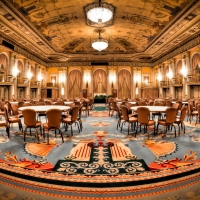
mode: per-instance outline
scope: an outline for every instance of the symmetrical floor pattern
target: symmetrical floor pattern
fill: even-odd
[[[11,126],[11,137],[7,138],[5,131],[1,127],[0,134],[0,199],[45,199],[57,199],[61,198],[70,199],[142,199],[198,199],[200,194],[199,188],[200,184],[200,163],[199,136],[200,128],[192,123],[184,122],[187,124],[186,133],[175,138],[173,132],[169,131],[165,137],[163,137],[163,129],[158,130],[158,135],[154,135],[152,130],[149,140],[143,130],[135,137],[133,130],[128,136],[127,131],[127,125],[125,125],[122,131],[116,129],[118,120],[116,116],[108,117],[108,111],[101,105],[96,105],[95,110],[87,117],[83,113],[83,131],[79,134],[77,127],[73,127],[74,134],[72,138],[70,130],[64,131],[64,126],[62,129],[65,141],[63,144],[59,134],[55,135],[54,131],[50,132],[50,145],[47,145],[45,140],[41,136],[39,145],[33,129],[31,135],[27,131],[27,139],[25,143],[23,141],[23,133],[19,131],[17,125]],[[19,190],[23,190],[22,194]]]

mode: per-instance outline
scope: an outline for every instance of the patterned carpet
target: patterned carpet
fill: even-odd
[[[58,198],[75,199],[87,199],[91,198],[98,199],[192,199],[198,199],[199,195],[200,167],[199,135],[200,129],[198,126],[194,126],[194,122],[190,123],[186,122],[186,134],[181,133],[179,137],[174,138],[174,133],[169,131],[165,138],[163,138],[163,132],[161,128],[158,135],[154,136],[152,132],[148,141],[147,135],[142,132],[135,137],[127,134],[127,125],[125,125],[122,131],[116,129],[118,120],[116,116],[108,117],[108,111],[101,105],[96,105],[95,110],[91,112],[89,117],[83,116],[83,131],[79,134],[77,127],[73,126],[74,134],[72,138],[69,130],[65,131],[62,127],[65,142],[63,144],[59,134],[55,137],[54,131],[50,132],[50,145],[47,145],[44,139],[41,136],[39,145],[33,131],[31,136],[27,132],[27,140],[25,144],[23,141],[23,133],[19,132],[16,124],[11,129],[11,138],[7,138],[3,128],[0,129],[0,181],[1,185],[0,190],[0,199],[50,199],[54,197]],[[23,194],[18,191],[23,189]]]

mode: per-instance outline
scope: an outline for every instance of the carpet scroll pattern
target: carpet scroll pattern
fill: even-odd
[[[146,133],[140,132],[136,138],[132,129],[130,135],[127,134],[128,127],[126,123],[122,131],[116,129],[117,121],[117,116],[108,116],[108,110],[96,107],[87,118],[83,116],[83,131],[79,134],[77,126],[73,126],[74,135],[70,136],[70,130],[65,131],[64,127],[61,127],[64,135],[65,142],[63,144],[59,134],[55,139],[55,135],[53,131],[49,133],[50,137],[50,145],[47,145],[45,139],[41,139],[38,145],[36,137],[27,135],[27,140],[25,144],[23,141],[23,134],[19,131],[17,125],[11,128],[11,136],[9,139],[1,128],[0,139],[0,170],[11,171],[16,174],[30,176],[52,180],[54,179],[68,182],[75,182],[77,186],[82,183],[98,183],[113,183],[113,181],[117,183],[115,186],[121,186],[126,182],[127,186],[132,185],[134,181],[143,180],[150,180],[167,177],[174,175],[183,174],[189,171],[196,171],[200,168],[199,135],[200,129],[192,124],[186,127],[186,134],[182,134],[175,138],[173,132],[169,132],[163,140],[162,129],[158,135],[154,135],[152,129],[149,140]],[[45,171],[50,172],[51,176],[45,173]],[[38,170],[33,172],[30,170]],[[41,119],[45,122],[45,119]]]

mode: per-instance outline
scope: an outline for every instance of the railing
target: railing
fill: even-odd
[[[49,82],[49,83],[44,84],[46,83],[42,83],[41,87],[44,87],[42,88],[47,87],[53,87],[58,88],[58,83],[53,83]]]
[[[40,85],[40,81],[32,80],[30,82],[30,86],[33,87],[39,87]]]
[[[147,82],[145,83],[141,83],[141,88],[147,88],[158,87],[158,83],[156,82]]]
[[[26,78],[17,78],[17,84],[20,85],[27,85],[28,79]]]
[[[171,81],[172,85],[182,85],[182,78],[172,78]]]
[[[8,75],[0,74],[0,83],[3,84],[8,83],[12,83],[13,79],[13,76],[12,75]]]
[[[200,83],[200,74],[191,74],[193,75],[189,75],[187,76],[188,82],[196,83]]]
[[[167,81],[160,81],[160,87],[169,87],[170,84],[169,83],[171,82]]]

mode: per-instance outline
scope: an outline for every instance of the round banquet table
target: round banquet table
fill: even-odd
[[[165,112],[167,108],[170,108],[166,106],[135,106],[130,108],[133,109],[131,110],[137,111],[137,108],[141,107],[145,107],[149,109],[151,113],[152,112]]]
[[[68,106],[52,105],[43,105],[41,106],[30,106],[20,107],[19,110],[21,111],[25,109],[32,109],[36,111],[37,112],[45,112],[50,109],[59,109],[63,111],[68,110],[71,108]]]
[[[74,103],[75,102],[69,101],[64,101],[64,104],[67,105]]]

